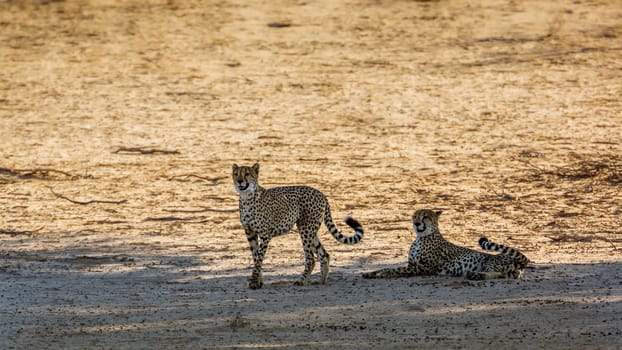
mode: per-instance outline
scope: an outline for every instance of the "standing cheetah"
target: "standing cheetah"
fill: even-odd
[[[518,250],[488,241],[485,237],[480,237],[479,244],[484,250],[501,251],[496,255],[480,252],[456,245],[444,239],[438,228],[438,218],[441,213],[426,209],[415,211],[413,218],[413,222],[416,233],[416,239],[411,246],[407,266],[395,268],[390,268],[364,273],[363,278],[381,278],[404,277],[419,275],[429,275],[446,274],[456,276],[463,276],[469,279],[517,278],[522,277],[523,271],[529,260]]]
[[[233,180],[235,188],[239,195],[239,204],[240,220],[246,234],[252,254],[254,265],[249,284],[250,289],[257,289],[262,287],[263,283],[261,270],[263,259],[271,239],[289,232],[295,224],[298,228],[302,241],[305,257],[305,268],[301,278],[294,283],[298,285],[307,285],[312,271],[315,265],[314,255],[317,254],[321,265],[321,271],[320,284],[326,284],[329,267],[329,255],[320,243],[317,233],[323,221],[330,232],[339,242],[346,244],[356,244],[363,238],[363,229],[360,223],[351,217],[345,216],[345,222],[356,232],[352,237],[344,237],[335,226],[332,220],[329,204],[322,192],[313,188],[305,186],[289,186],[266,189],[258,184],[259,165],[255,163],[252,167],[233,165]]]

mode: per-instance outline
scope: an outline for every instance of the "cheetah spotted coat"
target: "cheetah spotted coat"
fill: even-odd
[[[355,232],[354,236],[348,237],[343,236],[334,225],[327,199],[319,190],[306,186],[289,186],[266,189],[258,184],[259,165],[255,164],[251,167],[233,164],[233,180],[236,191],[240,194],[239,203],[240,222],[245,231],[250,247],[254,263],[253,271],[248,286],[253,289],[261,288],[263,284],[262,273],[262,263],[270,241],[274,237],[287,234],[296,224],[302,241],[305,257],[305,266],[303,274],[295,284],[300,285],[305,285],[309,283],[310,275],[315,265],[315,255],[317,254],[321,267],[320,283],[326,283],[329,267],[329,255],[321,244],[317,233],[323,221],[335,239],[344,244],[356,244],[363,238],[363,229],[359,222],[352,218],[346,216],[345,221]]]
[[[482,249],[501,252],[495,255],[477,251],[456,245],[444,239],[438,228],[438,218],[441,212],[435,212],[431,210],[423,209],[415,212],[413,216],[413,224],[417,235],[416,239],[411,246],[408,258],[408,265],[404,267],[390,268],[364,273],[363,278],[380,278],[405,277],[419,275],[433,275],[442,274],[465,277],[469,279],[520,278],[529,260],[518,250],[488,241],[485,237],[480,238],[479,243]]]

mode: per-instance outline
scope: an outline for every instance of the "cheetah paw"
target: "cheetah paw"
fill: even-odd
[[[254,279],[249,282],[249,288],[252,289],[260,289],[263,285],[263,281],[256,279]]]
[[[308,280],[306,279],[300,279],[294,282],[295,287],[296,286],[304,286],[309,284]]]
[[[373,271],[371,272],[367,272],[362,274],[362,277],[365,278],[370,279],[374,278],[378,278],[378,274],[377,276],[378,271]]]

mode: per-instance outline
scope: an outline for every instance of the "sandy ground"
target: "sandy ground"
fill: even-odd
[[[0,338],[0,349],[351,348],[400,348],[619,349],[622,345],[622,7],[617,1],[195,1],[151,2],[85,1],[0,1]],[[356,246],[339,245],[323,228],[319,234],[332,258],[328,285],[292,286],[302,269],[303,253],[296,233],[272,241],[265,263],[265,285],[260,291],[246,288],[252,260],[238,220],[237,197],[230,180],[231,163],[262,163],[262,185],[307,184],[322,190],[330,200],[335,219],[349,213],[364,224],[367,236]],[[387,280],[362,280],[362,271],[403,264],[413,237],[410,220],[413,210],[426,207],[445,210],[440,224],[446,238],[474,249],[480,234],[520,249],[533,261],[523,280],[471,282],[447,276]]]

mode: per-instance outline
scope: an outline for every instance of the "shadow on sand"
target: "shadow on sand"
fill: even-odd
[[[622,332],[619,327],[622,307],[622,263],[533,265],[522,280],[469,281],[450,277],[418,277],[384,280],[366,280],[361,278],[361,266],[333,266],[328,285],[293,286],[295,274],[279,275],[280,267],[274,267],[265,272],[265,287],[259,290],[247,289],[248,268],[223,270],[194,256],[142,255],[111,255],[67,249],[61,252],[41,251],[35,254],[7,252],[0,257],[1,298],[0,329],[1,348],[129,348],[133,349],[150,348],[155,340],[163,348],[346,348],[399,347],[459,348],[466,344],[478,347],[501,346],[505,347],[556,348],[556,337],[571,337],[578,347],[611,347],[622,343]],[[365,270],[384,266],[365,266]]]

